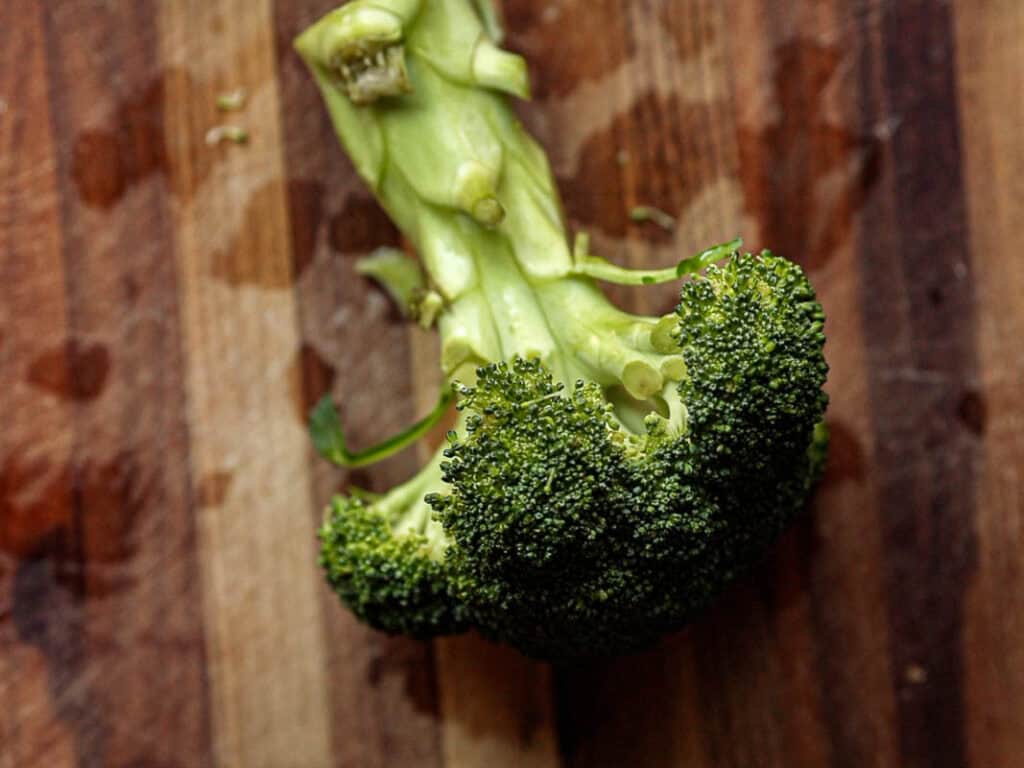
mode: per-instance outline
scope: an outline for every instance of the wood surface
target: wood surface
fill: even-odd
[[[750,248],[770,247],[806,266],[826,308],[833,444],[830,466],[812,508],[759,566],[692,627],[639,656],[555,670],[469,635],[428,644],[382,636],[357,624],[325,587],[316,566],[315,532],[325,500],[346,482],[380,490],[408,475],[420,460],[415,450],[360,473],[335,472],[311,453],[303,415],[323,392],[334,393],[357,443],[394,431],[428,408],[434,393],[409,373],[435,361],[432,338],[405,325],[381,293],[353,273],[355,257],[400,239],[339,150],[313,84],[289,46],[294,35],[332,6],[331,0],[5,0],[0,3],[0,690],[0,768],[385,767],[609,766],[1013,768],[1024,765],[1024,267],[1014,239],[1024,221],[1024,2],[1008,0],[505,0],[508,45],[528,57],[536,98],[517,109],[550,153],[572,228],[589,232],[596,251],[628,265],[657,267],[742,231]],[[654,313],[674,305],[672,287],[612,291],[623,306]],[[656,205],[678,218],[674,233],[628,218],[634,205]],[[249,129],[249,144],[208,146],[206,130],[224,121]],[[241,112],[218,113],[216,96],[242,86],[249,96]]]

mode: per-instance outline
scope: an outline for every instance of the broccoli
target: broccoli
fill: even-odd
[[[320,532],[322,564],[332,587],[359,618],[380,630],[424,638],[473,629],[535,657],[557,660],[631,652],[684,625],[734,578],[757,560],[804,504],[823,464],[827,445],[823,312],[800,267],[771,253],[740,253],[740,241],[723,244],[662,270],[628,270],[589,254],[585,235],[571,246],[546,156],[517,121],[504,95],[529,95],[524,60],[499,48],[501,25],[486,0],[356,0],[328,14],[295,41],[317,81],[336,130],[358,171],[419,254],[419,262],[392,250],[373,255],[359,270],[381,282],[424,325],[436,324],[441,342],[442,394],[435,412],[402,434],[363,452],[348,449],[335,406],[327,398],[314,409],[310,426],[319,451],[345,467],[381,460],[420,437],[457,403],[456,424],[429,464],[414,478],[380,497],[358,492],[333,499]],[[610,304],[597,282],[640,285],[682,280],[678,310],[663,317],[636,317]]]

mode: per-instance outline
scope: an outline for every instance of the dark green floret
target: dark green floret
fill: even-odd
[[[803,505],[814,465],[807,451],[827,401],[821,391],[827,370],[822,357],[821,312],[799,267],[775,256],[737,256],[684,287],[677,334],[688,374],[677,387],[688,414],[687,431],[672,439],[653,429],[637,435],[621,425],[600,386],[582,381],[564,388],[538,362],[520,359],[481,368],[476,387],[464,391],[459,407],[467,414],[464,436],[446,450],[442,476],[451,491],[428,498],[451,541],[452,590],[486,633],[533,654],[553,659],[611,653],[642,646],[689,620],[736,574],[750,566]]]
[[[335,497],[320,532],[322,566],[332,587],[360,619],[383,631],[423,638],[460,632],[467,628],[464,607],[450,596],[445,564],[434,552],[426,535],[417,530],[396,535],[393,523],[364,499],[349,497]]]

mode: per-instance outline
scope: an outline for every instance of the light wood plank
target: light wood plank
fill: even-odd
[[[965,182],[969,204],[972,261],[976,285],[977,335],[982,374],[974,392],[961,403],[960,415],[984,446],[985,459],[978,476],[978,572],[967,597],[964,652],[967,678],[965,712],[972,765],[1014,765],[1024,752],[1024,570],[1020,565],[1024,544],[1024,412],[1021,407],[1024,376],[1024,264],[1017,245],[1024,220],[1024,144],[1021,131],[1024,116],[1024,5],[1013,0],[956,2],[960,115],[967,172]]]
[[[196,2],[162,4],[160,54],[167,69],[167,124],[177,199],[175,237],[182,293],[194,474],[219,489],[200,511],[200,547],[213,709],[213,740],[218,765],[312,768],[331,765],[324,650],[319,603],[306,433],[296,419],[292,365],[299,350],[281,152],[271,12],[268,2]],[[206,146],[205,131],[224,120],[246,127],[252,137],[246,146]],[[214,106],[218,94],[241,87],[250,94],[244,111],[224,116]]]

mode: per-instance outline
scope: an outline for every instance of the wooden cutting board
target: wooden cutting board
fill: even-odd
[[[354,438],[364,444],[408,423],[434,400],[434,382],[409,371],[432,369],[431,338],[407,327],[380,292],[353,274],[355,257],[399,238],[339,150],[313,85],[289,47],[293,35],[332,6],[331,0],[4,0],[0,5],[0,752],[0,768],[124,766],[132,768],[382,766],[780,766],[1024,766],[1024,262],[1014,241],[1024,222],[1024,5],[1018,0],[506,0],[509,45],[530,60],[536,97],[519,111],[550,152],[573,229],[589,231],[596,251],[627,265],[657,267],[738,233],[806,265],[828,312],[833,460],[813,508],[758,568],[690,629],[640,656],[556,671],[470,636],[428,644],[385,638],[356,624],[323,585],[315,560],[315,528],[328,495],[347,481],[382,489],[413,471],[416,452],[348,477],[313,457],[303,424],[307,407],[328,390],[338,398]],[[614,291],[623,306],[654,313],[673,306],[673,288]],[[677,218],[673,232],[629,219],[634,205],[655,205]],[[248,129],[248,144],[207,145],[207,130],[223,122]],[[240,87],[249,95],[241,112],[218,112],[216,97]]]

